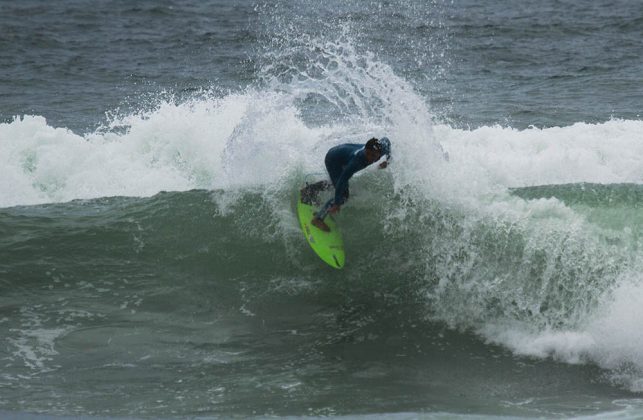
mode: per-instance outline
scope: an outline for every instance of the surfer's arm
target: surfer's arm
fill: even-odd
[[[391,159],[391,155],[389,154],[386,155],[386,160],[385,160],[379,164],[379,169],[385,169],[390,163]]]
[[[353,158],[349,163],[343,170],[341,174],[335,187],[335,192],[334,205],[340,206],[344,203],[344,199],[345,193],[348,187],[348,180],[352,177],[354,173],[362,169],[357,158]]]

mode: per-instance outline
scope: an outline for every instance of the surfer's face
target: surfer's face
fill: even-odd
[[[365,149],[365,153],[368,163],[372,163],[376,161],[381,157],[381,153],[378,151],[370,149]]]

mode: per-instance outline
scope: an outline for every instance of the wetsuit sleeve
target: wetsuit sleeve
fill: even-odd
[[[346,191],[348,187],[348,181],[353,175],[355,173],[363,168],[359,161],[358,157],[353,157],[347,166],[345,167],[340,176],[335,187],[335,193],[334,204],[338,205],[342,205],[344,202],[344,196]]]

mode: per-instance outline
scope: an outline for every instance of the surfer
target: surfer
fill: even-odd
[[[391,157],[391,145],[387,136],[380,139],[374,138],[369,139],[365,145],[359,144],[341,144],[330,149],[327,153],[325,159],[325,165],[336,193],[315,215],[311,223],[321,230],[328,232],[330,229],[324,220],[328,213],[335,214],[349,197],[348,181],[355,173],[380,160],[382,156],[386,155],[386,160],[379,164],[379,168],[383,169],[387,167]],[[330,184],[326,181],[321,181],[308,187],[310,193],[315,193],[322,189],[330,188]]]

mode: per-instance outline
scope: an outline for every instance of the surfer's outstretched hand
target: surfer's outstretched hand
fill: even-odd
[[[379,164],[379,168],[382,169],[383,169],[387,168],[388,164],[388,161],[383,161],[383,162]]]

